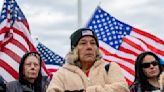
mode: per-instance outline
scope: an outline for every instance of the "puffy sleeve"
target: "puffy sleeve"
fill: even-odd
[[[109,72],[108,70],[107,77],[104,79],[106,80],[106,84],[104,85],[97,85],[91,86],[86,89],[86,92],[129,92],[129,89],[126,81],[121,71],[121,69],[118,64],[114,63],[116,62],[111,62],[109,68]]]
[[[63,82],[61,78],[62,75],[61,74],[56,72],[55,74],[54,72],[54,74],[51,81],[50,82],[50,83],[46,91],[47,92],[64,92],[64,87]]]

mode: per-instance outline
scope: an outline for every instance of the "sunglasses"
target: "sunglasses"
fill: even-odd
[[[142,64],[142,68],[148,68],[152,65],[155,66],[159,64],[158,61],[155,60],[149,63],[144,63]]]

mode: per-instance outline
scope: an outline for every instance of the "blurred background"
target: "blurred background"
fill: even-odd
[[[66,53],[70,50],[70,41],[69,36],[76,30],[80,27],[84,27],[87,23],[88,22],[97,6],[100,6],[106,11],[113,16],[119,20],[132,26],[148,32],[164,40],[164,27],[163,29],[164,23],[164,15],[163,17],[164,9],[164,0],[110,0],[16,0],[18,4],[22,10],[29,23],[33,38],[36,38],[50,49],[56,53],[64,57]],[[3,1],[4,0],[0,0],[0,7],[2,7]],[[82,15],[79,16],[81,17],[78,23],[78,13]],[[79,8],[79,4],[80,6],[82,8]]]

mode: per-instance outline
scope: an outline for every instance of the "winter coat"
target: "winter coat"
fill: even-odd
[[[120,67],[115,63],[111,61],[108,72],[106,71],[104,67],[105,65],[105,61],[99,60],[98,62],[97,60],[91,68],[88,77],[86,75],[80,68],[74,65],[68,64],[66,64],[55,73],[54,74],[52,79],[48,87],[46,92],[83,92],[84,89],[87,92],[129,92],[129,90],[126,82],[123,75],[122,75]]]
[[[13,81],[6,84],[6,92],[35,92],[34,89],[35,86],[34,85],[29,83],[23,84],[22,84],[17,80],[18,81]],[[42,86],[42,91],[40,92],[46,92],[46,89],[49,83],[49,81],[45,75],[43,78],[42,76],[42,82],[40,82]]]

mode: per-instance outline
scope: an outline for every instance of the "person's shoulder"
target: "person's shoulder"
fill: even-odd
[[[19,84],[19,81],[17,79],[16,81],[12,81],[7,83],[6,85],[14,85]]]

